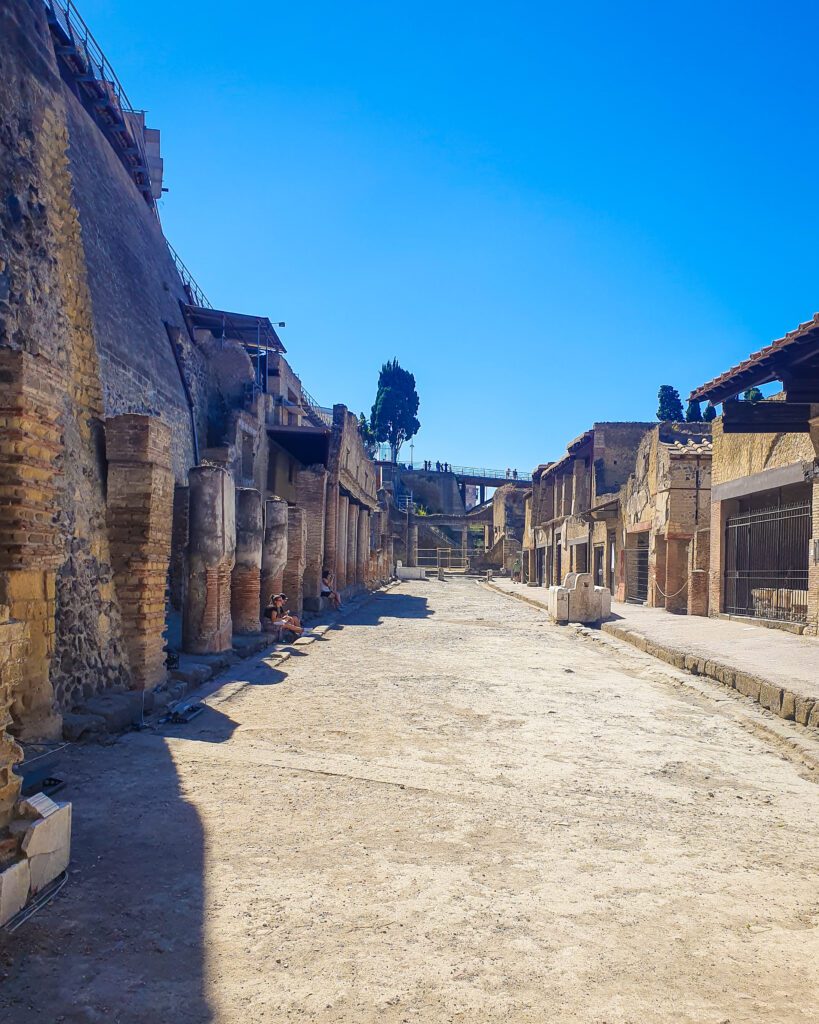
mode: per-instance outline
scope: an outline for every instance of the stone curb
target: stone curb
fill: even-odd
[[[808,697],[796,693],[761,676],[741,670],[717,660],[687,653],[677,648],[655,642],[636,630],[626,628],[612,622],[606,622],[601,626],[604,632],[628,643],[640,650],[681,670],[707,677],[750,698],[781,718],[815,729],[819,729],[819,697]]]
[[[805,697],[760,676],[746,672],[716,660],[694,655],[652,640],[636,630],[621,626],[614,622],[604,622],[601,627],[602,631],[635,647],[639,650],[680,670],[707,677],[750,698],[783,719],[796,722],[809,728],[819,730],[819,697]],[[522,594],[512,593],[487,581],[481,581],[481,585],[503,595],[523,602],[545,613],[544,605]]]

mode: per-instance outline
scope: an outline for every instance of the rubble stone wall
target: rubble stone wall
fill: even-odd
[[[160,650],[165,598],[159,584],[164,556],[154,562],[150,586],[143,571],[151,560],[145,557],[127,586],[117,576],[109,530],[112,521],[134,513],[143,499],[165,516],[168,468],[127,469],[107,459],[104,420],[126,413],[148,416],[165,423],[174,478],[183,487],[194,458],[193,425],[203,432],[206,412],[204,360],[188,333],[180,306],[186,295],[154,212],[148,207],[95,122],[59,74],[43,4],[29,0],[8,0],[0,9],[3,58],[0,70],[0,421],[0,599],[29,627],[29,657],[11,702],[12,728],[19,737],[54,736],[59,730],[59,712],[111,686],[141,685],[162,674],[160,653],[134,646],[134,637],[155,626]],[[156,512],[148,512],[151,529],[160,530]],[[193,397],[194,410],[189,405],[185,384]]]

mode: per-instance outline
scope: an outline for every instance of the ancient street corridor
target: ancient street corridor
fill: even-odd
[[[65,764],[76,823],[75,854],[64,893],[18,932],[0,960],[0,1017],[5,1024],[150,1022],[244,1024],[292,1022],[582,1022],[586,1024],[791,1024],[816,1021],[816,966],[819,961],[819,789],[809,768],[785,758],[773,740],[752,726],[765,716],[714,687],[700,694],[679,673],[626,648],[549,625],[542,613],[467,580],[402,584],[373,598],[336,629],[275,671],[259,660],[209,697],[209,709],[188,725],[129,734],[110,746],[75,745]]]

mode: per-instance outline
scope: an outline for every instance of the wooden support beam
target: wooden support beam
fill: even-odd
[[[723,432],[727,434],[732,433],[808,433],[811,410],[810,404],[786,401],[766,402],[727,401],[723,405]]]

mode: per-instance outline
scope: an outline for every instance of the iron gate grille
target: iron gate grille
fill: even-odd
[[[725,609],[726,613],[768,619],[801,622],[807,622],[808,564],[811,529],[811,502],[805,501],[739,513],[729,517],[726,524],[725,583]]]
[[[648,599],[649,573],[649,552],[647,541],[643,544],[638,541],[636,546],[624,549],[626,573],[626,602],[644,604]]]

